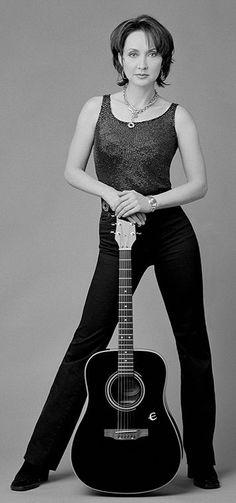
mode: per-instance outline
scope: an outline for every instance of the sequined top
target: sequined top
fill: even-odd
[[[127,123],[116,118],[113,114],[111,107],[110,95],[104,95],[101,108],[95,129],[94,146],[93,152],[96,172],[98,180],[111,186],[118,190],[134,190],[145,195],[156,194],[167,190],[171,188],[170,177],[170,165],[178,145],[174,121],[176,105],[178,104],[172,103],[166,112],[156,118],[140,122],[136,122],[134,128],[128,128]]]

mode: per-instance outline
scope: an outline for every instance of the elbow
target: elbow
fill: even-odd
[[[68,183],[69,181],[69,173],[67,169],[65,169],[64,172],[64,178]]]
[[[192,186],[193,194],[193,200],[195,200],[202,199],[206,194],[208,190],[208,186],[206,181],[198,181],[200,180],[193,182]]]
[[[201,185],[200,192],[200,198],[201,198],[205,197],[208,191],[208,186],[206,181],[205,183]]]
[[[69,182],[70,186],[73,182],[73,174],[71,170],[72,169],[70,169],[66,166],[65,170],[64,171],[64,178],[68,184]]]

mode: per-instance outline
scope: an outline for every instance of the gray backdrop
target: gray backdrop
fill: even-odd
[[[1,390],[1,427],[2,449],[9,464],[10,479],[18,465],[55,373],[79,321],[88,287],[93,273],[97,255],[100,200],[73,189],[64,181],[63,174],[68,149],[81,105],[92,96],[117,91],[115,70],[112,65],[109,44],[109,34],[121,20],[144,13],[156,16],[172,33],[176,45],[175,60],[168,80],[172,84],[160,93],[165,97],[183,105],[192,113],[198,126],[208,171],[209,191],[205,198],[184,207],[192,222],[199,238],[203,264],[206,314],[213,357],[218,409],[215,443],[218,466],[229,469],[235,461],[235,216],[235,70],[234,64],[236,11],[234,0],[97,0],[1,0],[1,82],[1,217]],[[168,369],[167,393],[169,405],[181,429],[179,398],[179,366],[172,332],[151,268],[144,277],[134,298],[134,321],[136,346],[156,349],[165,357]],[[172,181],[174,186],[184,180],[178,153],[172,165]],[[87,166],[88,173],[95,175],[92,158]],[[116,333],[110,345],[116,346]]]

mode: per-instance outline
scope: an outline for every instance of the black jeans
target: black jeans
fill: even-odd
[[[215,397],[210,350],[204,314],[201,262],[197,239],[190,222],[181,207],[175,207],[148,214],[145,226],[141,226],[141,232],[132,247],[132,275],[134,292],[146,268],[153,265],[158,283],[168,314],[175,338],[181,369],[181,401],[183,424],[183,440],[188,464],[194,465],[215,464],[213,445],[213,436],[215,424]],[[100,222],[100,251],[94,275],[88,293],[80,324],[76,331],[60,366],[41,414],[36,425],[24,458],[34,464],[43,464],[55,470],[58,465],[81,413],[86,397],[86,391],[84,377],[84,367],[89,357],[95,352],[106,348],[116,327],[118,316],[118,246],[111,231],[111,224],[114,219],[106,204],[102,210]]]

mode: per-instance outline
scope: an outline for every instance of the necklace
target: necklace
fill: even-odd
[[[135,119],[139,116],[138,115],[146,110],[155,103],[159,96],[156,90],[155,90],[153,95],[151,99],[149,101],[146,106],[141,109],[136,109],[133,105],[128,102],[126,94],[127,86],[126,84],[123,89],[123,96],[125,104],[128,106],[129,112],[130,110],[132,114],[131,119],[128,123],[127,126],[130,128],[134,128],[135,125],[134,120]]]

